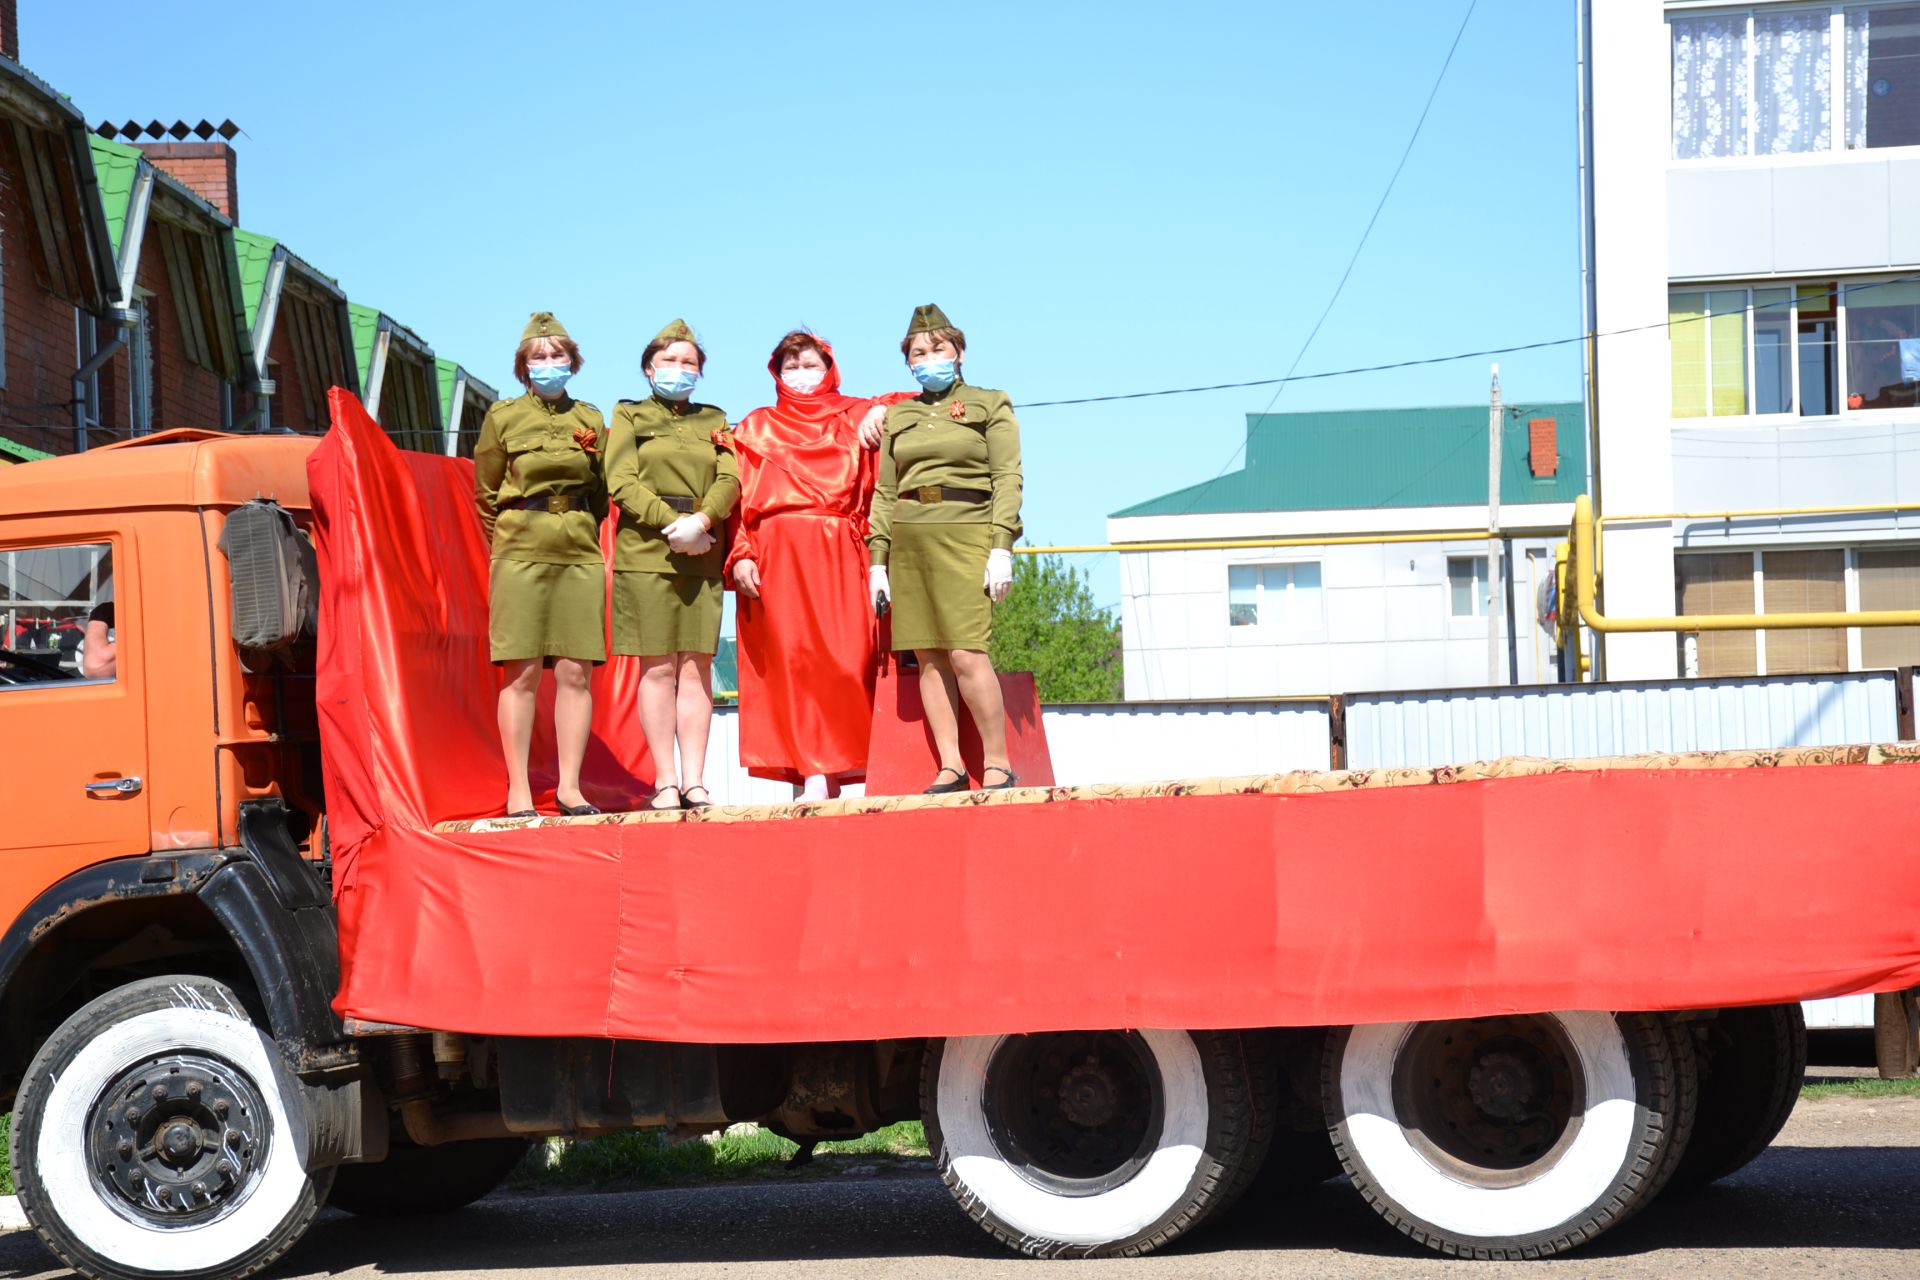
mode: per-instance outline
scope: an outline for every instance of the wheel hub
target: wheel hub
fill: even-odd
[[[1162,1084],[1150,1050],[1136,1033],[1072,1032],[1007,1037],[989,1063],[983,1101],[990,1136],[1010,1165],[1025,1179],[1056,1194],[1093,1195],[1129,1180],[1150,1155],[1158,1139],[1162,1117]]]
[[[1542,1016],[1513,1016],[1420,1024],[1408,1037],[1394,1066],[1396,1102],[1414,1144],[1454,1176],[1481,1186],[1517,1185],[1553,1164],[1577,1131],[1582,1104],[1577,1055],[1554,1019]]]
[[[104,1090],[89,1116],[89,1155],[100,1186],[118,1210],[144,1220],[178,1226],[212,1220],[239,1206],[257,1179],[267,1157],[268,1113],[265,1102],[246,1075],[220,1059],[198,1054],[176,1054],[154,1058],[128,1069]]]

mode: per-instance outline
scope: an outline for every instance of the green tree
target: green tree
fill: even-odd
[[[1120,628],[1111,609],[1096,607],[1086,575],[1057,555],[1016,555],[1009,595],[995,607],[990,655],[996,671],[1032,671],[1042,701],[1111,701],[1120,699],[1123,686]]]

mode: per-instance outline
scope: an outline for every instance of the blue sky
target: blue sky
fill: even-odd
[[[1367,5],[986,1],[957,6],[463,2],[333,0],[324,6],[193,0],[169,4],[21,0],[22,61],[77,101],[89,119],[236,120],[242,226],[271,235],[504,390],[519,329],[530,309],[555,309],[586,350],[578,394],[603,406],[640,392],[639,349],[664,322],[682,315],[701,333],[711,360],[699,397],[737,416],[772,399],[765,354],[785,330],[804,323],[834,341],[851,391],[909,386],[896,346],[914,304],[936,300],[969,335],[968,380],[1032,401],[1279,376],[1327,301],[1406,141],[1467,0],[1375,0]],[[1412,158],[1301,373],[1562,337],[1578,332],[1572,4],[1480,0]],[[1029,540],[1040,543],[1101,542],[1107,512],[1219,473],[1272,389],[1023,412]],[[1480,402],[1486,395],[1485,360],[1289,386],[1278,410]],[[1509,400],[1577,398],[1576,348],[1502,358]],[[1118,602],[1115,556],[1083,557],[1101,603]]]

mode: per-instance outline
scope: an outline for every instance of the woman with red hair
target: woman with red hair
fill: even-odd
[[[803,800],[824,799],[846,784],[864,781],[875,677],[875,622],[867,596],[867,513],[875,489],[878,413],[906,392],[868,400],[842,395],[831,345],[801,329],[783,336],[769,360],[777,401],[748,413],[732,434],[743,487],[726,572],[736,589],[742,760],[752,776],[790,782]]]

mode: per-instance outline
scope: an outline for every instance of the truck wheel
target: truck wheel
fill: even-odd
[[[1197,1225],[1259,1159],[1248,1063],[1237,1033],[1145,1030],[949,1038],[930,1045],[922,1075],[921,1105],[928,1141],[941,1177],[964,1211],[997,1239],[1020,1252],[1037,1256],[1137,1256],[1162,1246]]]
[[[1676,1061],[1668,1027],[1657,1015],[1569,1012],[1438,1022],[1378,1024],[1335,1030],[1328,1042],[1322,1082],[1337,1153],[1348,1175],[1377,1212],[1410,1238],[1445,1254],[1485,1259],[1535,1258],[1573,1249],[1615,1224],[1654,1193],[1673,1168],[1672,1144],[1685,1142],[1692,1123],[1692,1088]]]
[[[1694,1189],[1727,1176],[1748,1164],[1769,1146],[1791,1115],[1806,1072],[1807,1042],[1803,1010],[1796,1004],[1725,1009],[1714,1019],[1698,1024],[1705,1038],[1698,1049],[1701,1082],[1697,1119],[1691,1140],[1672,1178],[1675,1189]]]
[[[22,1208],[48,1248],[78,1273],[101,1280],[247,1276],[278,1259],[303,1235],[324,1201],[333,1170],[309,1177],[288,1108],[276,1072],[277,1050],[226,985],[205,977],[182,975],[141,980],[100,996],[69,1017],[36,1054],[16,1097],[11,1159]]]
[[[531,1149],[531,1142],[523,1137],[464,1141],[429,1147],[395,1144],[386,1160],[378,1163],[346,1165],[339,1168],[328,1202],[331,1206],[360,1216],[397,1217],[451,1212],[479,1199],[500,1185]]]

